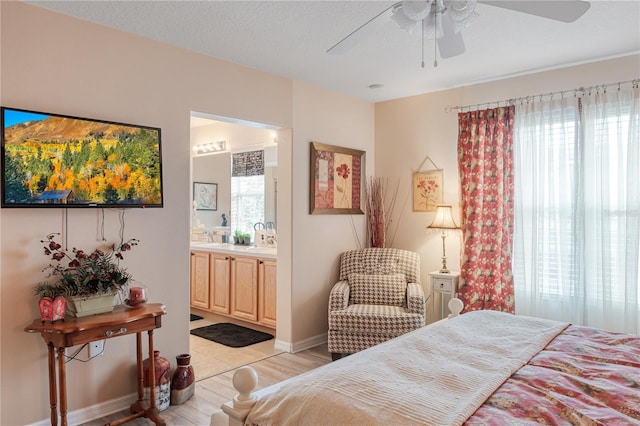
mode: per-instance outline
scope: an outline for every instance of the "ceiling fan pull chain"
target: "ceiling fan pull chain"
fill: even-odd
[[[425,41],[424,43],[425,33],[425,22],[424,18],[421,22],[422,26],[422,58],[421,67],[424,68],[425,66],[424,57],[425,47],[424,49]]]
[[[434,24],[435,24],[434,29],[434,67],[438,67],[437,56],[437,48],[438,28],[438,17],[440,14],[438,8],[435,9]]]

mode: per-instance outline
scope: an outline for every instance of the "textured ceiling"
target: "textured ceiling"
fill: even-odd
[[[425,68],[421,68],[421,39],[408,34],[389,21],[345,54],[329,55],[326,50],[361,25],[394,3],[387,1],[54,1],[28,1],[29,3],[253,68],[374,102],[414,95],[522,74],[640,52],[640,1],[601,1],[592,1],[590,10],[575,23],[567,24],[478,3],[476,11],[480,16],[463,31],[466,48],[465,54],[449,59],[439,59],[437,68],[433,67],[434,48],[432,40],[425,44]],[[383,88],[369,89],[371,84],[382,84]]]

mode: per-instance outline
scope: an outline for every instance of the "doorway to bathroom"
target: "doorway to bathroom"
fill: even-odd
[[[199,112],[191,112],[191,192],[192,208],[190,234],[190,298],[192,319],[189,330],[225,322],[271,334],[273,339],[239,348],[230,347],[190,334],[190,350],[196,379],[200,380],[281,353],[276,348],[275,307],[277,298],[275,273],[270,273],[268,267],[277,263],[277,166],[278,128],[274,126],[217,116]],[[269,223],[270,245],[266,245],[266,227]],[[240,235],[248,238],[237,241]]]

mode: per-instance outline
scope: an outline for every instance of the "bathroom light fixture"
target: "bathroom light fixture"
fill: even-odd
[[[196,145],[192,148],[195,153],[200,154],[210,153],[221,152],[226,150],[226,141],[218,141],[209,143],[205,143]]]

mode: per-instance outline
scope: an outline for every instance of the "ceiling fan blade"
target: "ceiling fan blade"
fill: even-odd
[[[437,39],[438,47],[440,53],[440,57],[444,59],[453,57],[464,53],[466,48],[464,42],[461,32],[455,32],[454,24],[450,16],[445,13],[438,16],[441,20],[443,35]]]
[[[327,50],[327,53],[332,54],[338,54],[345,53],[359,43],[363,39],[372,34],[377,32],[377,30],[389,21],[395,7],[399,6],[403,2],[397,2],[386,9],[368,21],[363,24]]]
[[[491,0],[478,0],[479,3],[516,11],[546,18],[558,21],[569,23],[573,22],[582,16],[590,7],[589,1],[573,0],[548,0],[526,1],[514,0],[510,1],[502,0],[497,1]]]

